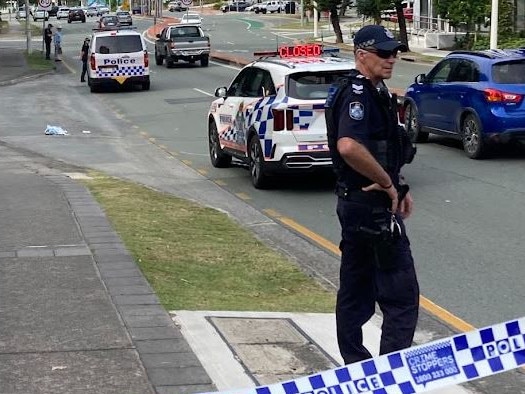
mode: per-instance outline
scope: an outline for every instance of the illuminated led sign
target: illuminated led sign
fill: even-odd
[[[279,48],[279,55],[281,58],[300,57],[319,57],[322,53],[322,46],[317,44],[300,44],[302,45],[288,46],[283,46]]]

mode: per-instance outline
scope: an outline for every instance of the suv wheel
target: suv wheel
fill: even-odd
[[[207,56],[203,56],[200,61],[201,66],[203,67],[207,67],[209,63],[209,57]]]
[[[232,160],[232,156],[225,154],[221,148],[218,134],[217,127],[214,121],[211,121],[209,127],[209,149],[210,159],[213,166],[217,168],[225,168],[230,165]]]
[[[269,182],[268,174],[266,174],[264,157],[261,146],[259,138],[255,135],[250,139],[249,150],[249,163],[250,173],[252,181],[253,186],[258,189],[263,189],[267,187]]]
[[[161,66],[163,63],[163,57],[157,53],[157,50],[155,50],[155,59],[156,65]]]
[[[409,135],[412,142],[428,142],[429,132],[422,132],[418,121],[418,111],[416,105],[412,103],[408,103],[405,109],[405,128]]]
[[[464,118],[461,125],[461,133],[464,150],[467,156],[472,159],[481,159],[485,152],[485,144],[483,140],[482,134],[481,125],[477,118],[472,114],[467,114]]]

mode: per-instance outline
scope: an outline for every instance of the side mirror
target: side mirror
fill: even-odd
[[[222,97],[226,97],[227,89],[226,87],[220,87],[215,90],[215,97],[222,98]]]
[[[426,74],[420,74],[415,77],[415,83],[420,84],[422,84],[426,82]]]
[[[158,33],[157,35],[156,33],[156,37],[160,39],[161,37],[162,36]]]

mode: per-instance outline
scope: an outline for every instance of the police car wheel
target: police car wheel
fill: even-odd
[[[462,139],[464,150],[467,156],[472,159],[481,159],[485,152],[485,144],[483,140],[481,127],[480,123],[476,117],[472,114],[467,114],[464,118],[461,124],[461,131]]]
[[[232,160],[232,156],[225,154],[222,149],[220,145],[217,128],[215,122],[210,122],[209,127],[209,149],[210,159],[213,166],[217,168],[225,168],[230,165]]]
[[[412,142],[427,142],[430,133],[422,131],[418,121],[418,111],[416,105],[412,103],[408,103],[405,109],[405,127],[410,137]]]
[[[268,177],[265,172],[265,167],[264,158],[260,142],[257,136],[253,136],[250,141],[249,148],[249,165],[252,182],[255,188],[260,189],[265,188],[268,184]]]

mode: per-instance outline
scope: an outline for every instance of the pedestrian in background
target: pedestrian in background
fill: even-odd
[[[87,68],[88,54],[90,42],[90,38],[85,38],[81,50],[81,59],[82,63],[81,82],[85,82],[85,76],[87,72]]]
[[[61,47],[62,41],[62,28],[59,24],[56,28],[57,29],[54,35],[55,55],[55,61],[62,61],[61,56],[62,58],[62,45]]]
[[[374,315],[376,301],[383,315],[380,355],[411,347],[418,317],[419,288],[409,242],[402,219],[410,217],[414,203],[406,185],[402,185],[400,167],[414,158],[415,150],[403,128],[398,126],[396,98],[390,95],[382,80],[391,78],[398,51],[408,49],[396,39],[390,31],[379,25],[368,25],[356,32],[354,39],[355,68],[344,78],[332,86],[325,105],[329,146],[336,175],[337,213],[342,228],[340,280],[336,306],[337,336],[341,354],[346,365],[373,357],[363,343],[362,326]]]
[[[45,51],[45,58],[46,60],[50,60],[51,43],[53,39],[53,32],[52,30],[53,26],[52,24],[48,24],[48,26],[44,29],[44,33]]]

